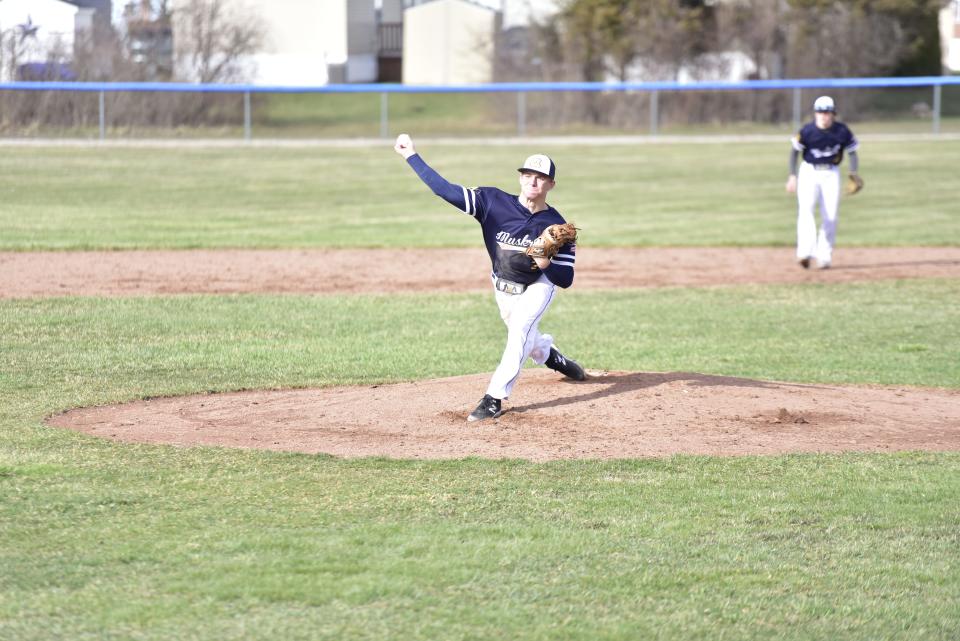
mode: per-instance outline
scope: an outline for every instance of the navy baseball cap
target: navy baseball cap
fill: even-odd
[[[551,179],[555,179],[556,169],[555,163],[547,156],[542,154],[535,154],[528,157],[524,162],[522,167],[518,168],[518,172],[534,172],[545,176]]]

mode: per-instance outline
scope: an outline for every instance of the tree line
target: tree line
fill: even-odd
[[[941,53],[937,14],[950,0],[559,0],[560,11],[535,27],[532,36],[538,57],[546,62],[540,71],[545,78],[596,81],[608,79],[674,80],[682,71],[690,78],[723,76],[732,52],[748,58],[753,77],[787,78],[892,75],[940,75]]]
[[[523,48],[503,48],[497,69],[502,80],[646,81],[677,81],[838,77],[940,75],[942,71],[938,13],[950,0],[558,0],[558,12],[531,28]],[[672,95],[664,117],[683,122],[736,119],[781,122],[792,117],[791,97],[783,92],[752,92],[746,94]],[[545,127],[576,119],[607,125],[636,126],[647,121],[651,107],[649,96],[585,94],[556,97],[541,101],[532,112]],[[858,110],[872,98],[868,92],[840,92],[848,113]]]

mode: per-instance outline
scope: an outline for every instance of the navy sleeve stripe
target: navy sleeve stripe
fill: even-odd
[[[571,254],[564,254],[558,253],[555,258],[561,258],[568,259],[571,261],[575,261],[575,256]]]

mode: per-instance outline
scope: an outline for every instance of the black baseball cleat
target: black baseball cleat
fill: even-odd
[[[547,367],[560,373],[571,379],[578,381],[584,381],[587,377],[583,368],[577,363],[571,359],[565,357],[553,347],[551,347],[549,356],[545,363]]]
[[[811,263],[811,259],[808,257],[804,257],[806,258],[799,259],[798,262],[801,267],[805,269],[809,268]]]
[[[474,411],[466,418],[469,423],[486,419],[497,418],[501,416],[501,399],[494,398],[488,394],[485,394]]]

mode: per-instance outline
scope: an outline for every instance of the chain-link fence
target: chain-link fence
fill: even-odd
[[[25,82],[0,84],[0,137],[110,139],[149,138],[336,139],[389,137],[401,131],[444,137],[503,137],[557,135],[646,135],[777,134],[791,131],[809,118],[813,99],[825,93],[836,98],[840,119],[856,125],[859,132],[960,134],[960,77],[820,79],[718,83],[505,83],[473,86],[433,87],[380,84],[279,87],[161,83],[115,83]]]

